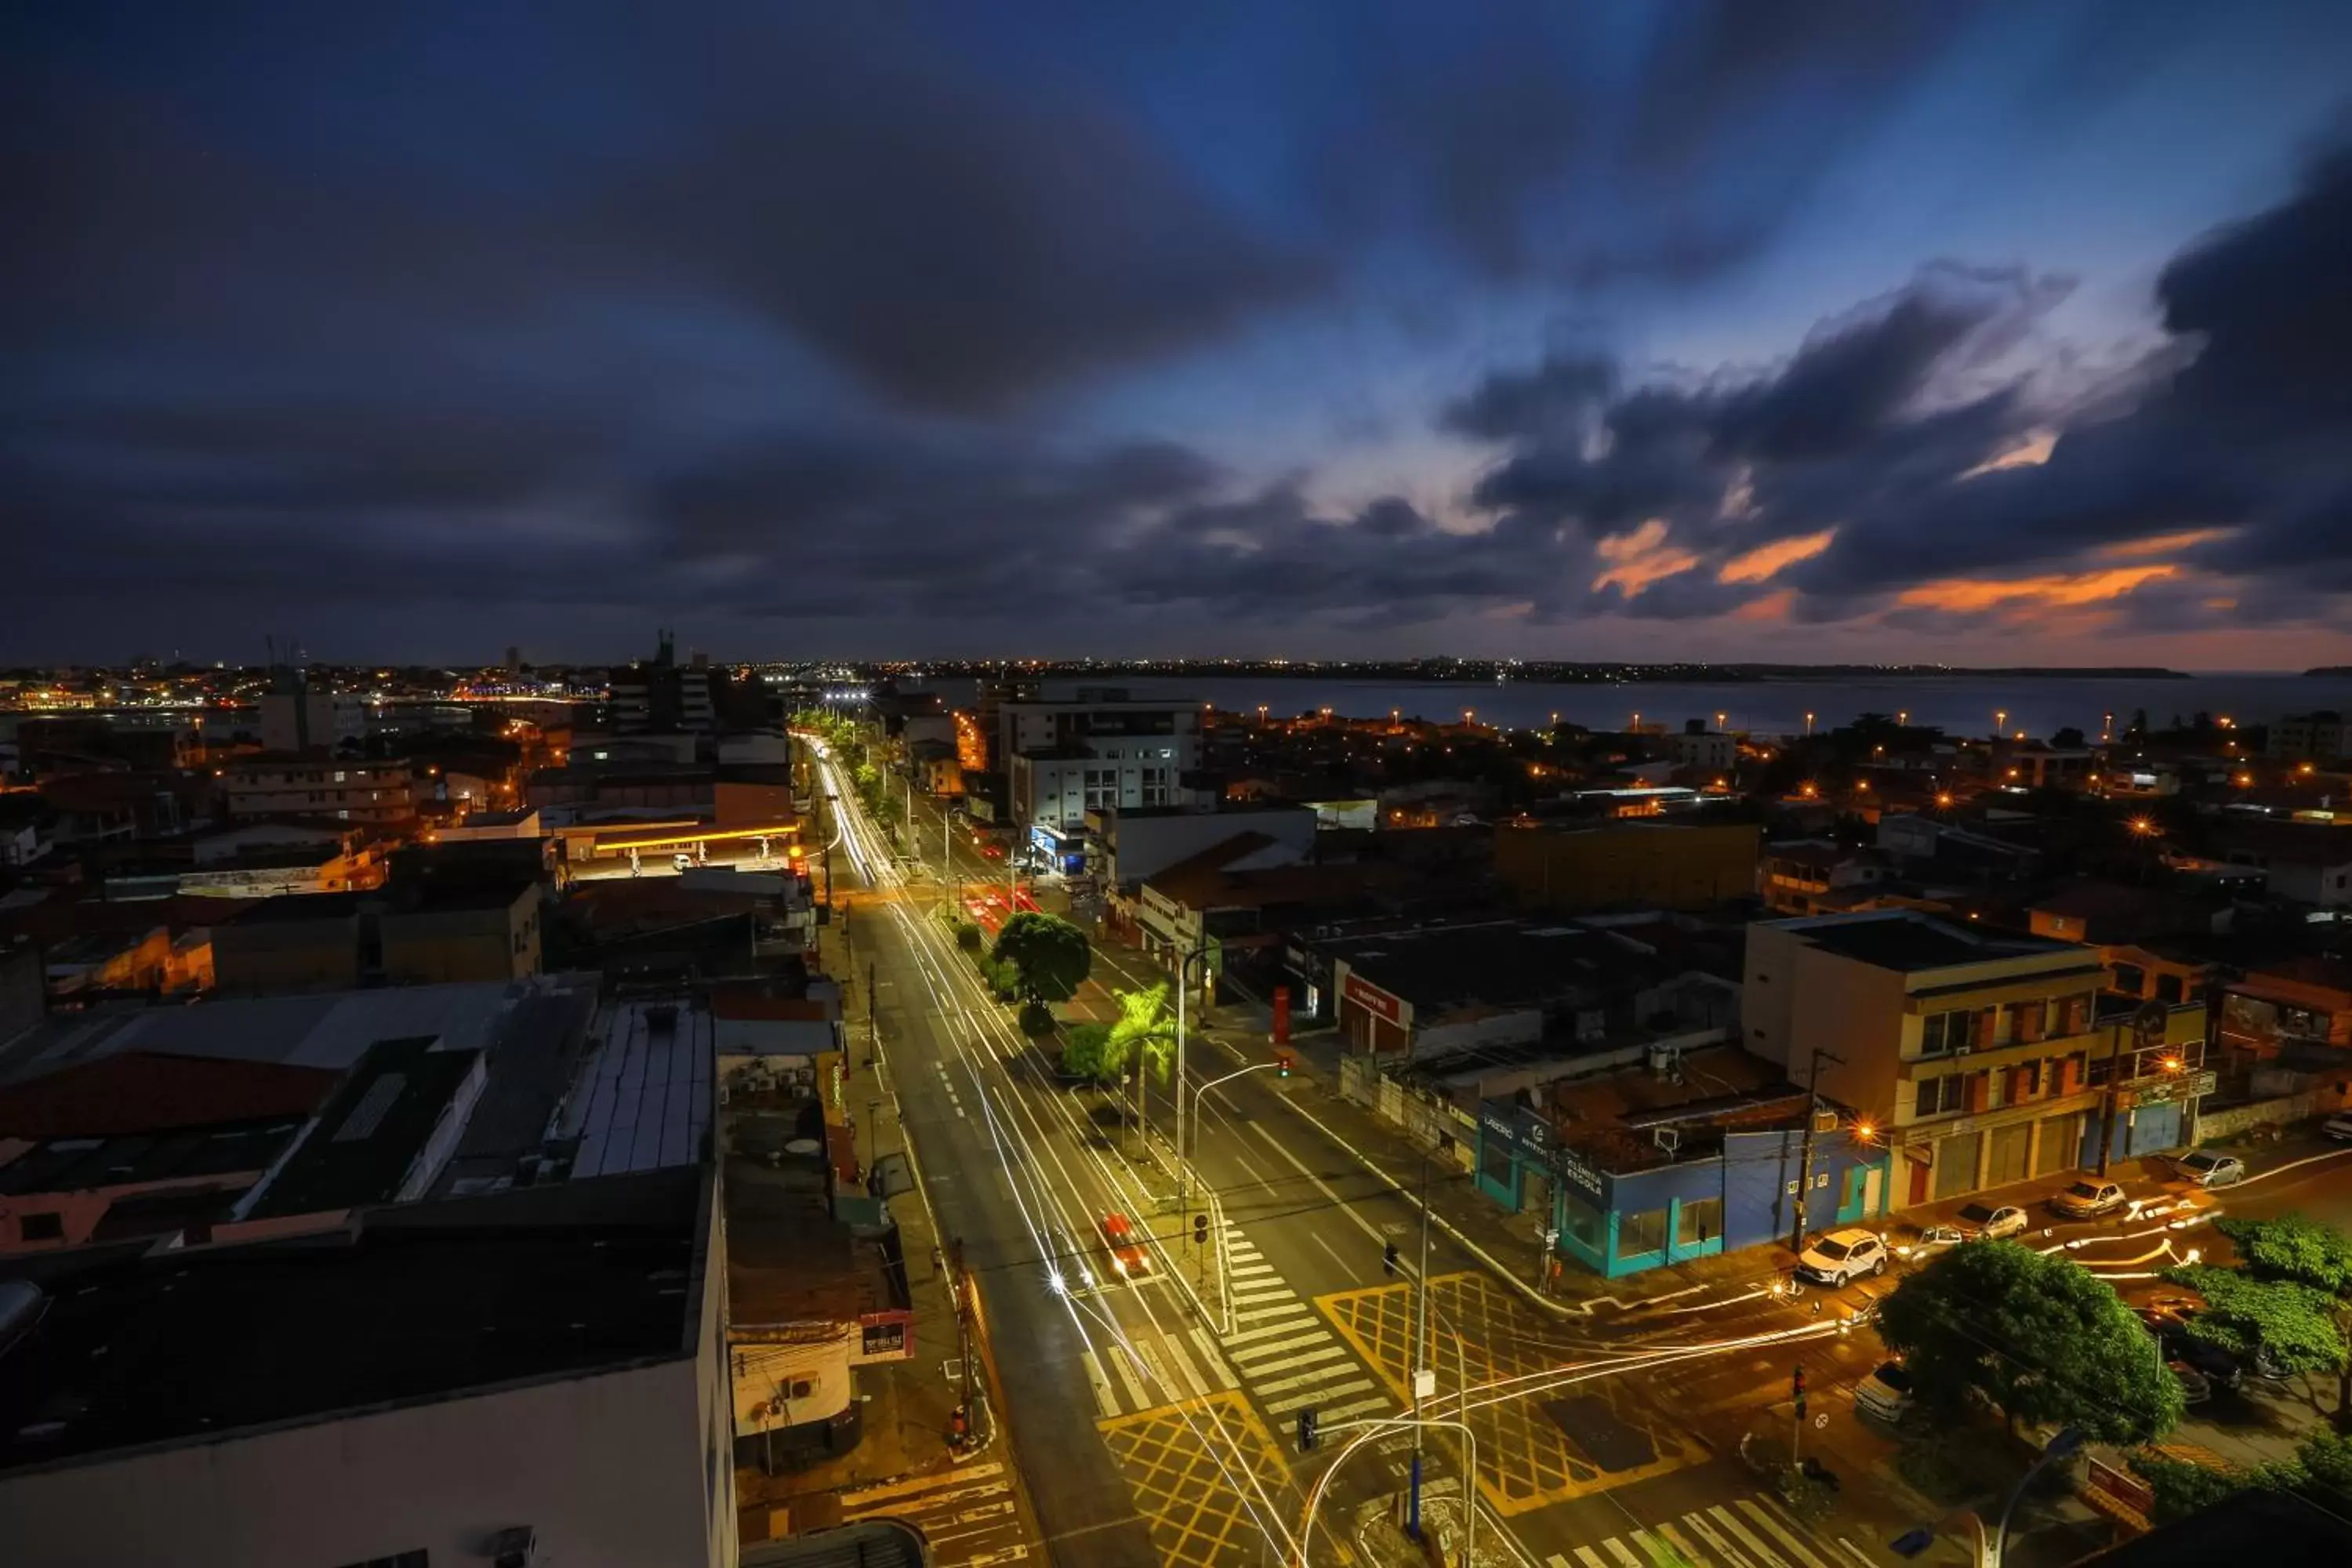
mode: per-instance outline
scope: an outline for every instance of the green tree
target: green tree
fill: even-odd
[[[1111,1075],[1107,1065],[1105,1048],[1110,1027],[1097,1021],[1073,1025],[1065,1031],[1059,1069],[1066,1076],[1098,1083]]]
[[[2265,1279],[2245,1272],[2202,1264],[2166,1269],[2166,1279],[2200,1293],[2205,1309],[2185,1323],[2182,1332],[2244,1358],[2256,1358],[2284,1373],[2337,1371],[2346,1363],[2347,1343],[2336,1315],[2337,1300],[2326,1292],[2291,1279]]]
[[[2214,1226],[2233,1244],[2242,1268],[2256,1279],[2298,1285],[2331,1297],[2330,1308],[2338,1344],[2352,1352],[2352,1237],[2336,1228],[2294,1212],[2273,1219],[2224,1218]],[[2338,1383],[2338,1415],[2352,1414],[2352,1353],[2346,1353],[2336,1362]]]
[[[2007,1241],[1984,1241],[1952,1248],[1905,1279],[1880,1305],[1879,1328],[1883,1342],[1902,1356],[1923,1402],[1953,1415],[1964,1410],[1972,1394],[1987,1398],[2011,1420],[2074,1426],[2095,1440],[2115,1443],[2149,1442],[2172,1429],[2183,1414],[2183,1392],[2164,1367],[2158,1347],[2111,1288],[2072,1261]]]
[[[1130,1062],[1136,1062],[1164,1084],[1171,1074],[1175,1041],[1170,1026],[1169,988],[1164,982],[1137,991],[1115,993],[1119,1016],[1108,1026],[1105,1055],[1113,1071],[1124,1070]]]
[[[1032,1001],[1024,1004],[1018,1014],[1018,1026],[1023,1034],[1033,1040],[1042,1038],[1053,1033],[1055,1022],[1052,1010],[1043,1003]]]
[[[1053,915],[1026,911],[1013,915],[1001,930],[992,953],[999,964],[1011,964],[1016,972],[1021,992],[1025,1000],[1040,1003],[1065,1003],[1074,996],[1091,969],[1091,952],[1087,937],[1077,926]]]

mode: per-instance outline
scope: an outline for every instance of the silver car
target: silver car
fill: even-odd
[[[2242,1161],[2237,1157],[2198,1149],[2177,1158],[2171,1163],[2179,1174],[2200,1186],[2210,1188],[2231,1185],[2245,1179],[2247,1172]]]

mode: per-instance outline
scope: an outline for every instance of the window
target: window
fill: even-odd
[[[1616,1255],[1621,1258],[1664,1250],[1666,1231],[1667,1210],[1661,1208],[1643,1212],[1621,1215]]]
[[[1601,1213],[1580,1193],[1569,1190],[1564,1195],[1562,1206],[1564,1234],[1595,1255],[1601,1251],[1603,1232]]]
[[[2095,993],[2084,992],[2064,998],[2058,1004],[2063,1021],[2056,1032],[2071,1036],[2084,1033],[2090,1029],[2094,1013]]]
[[[1088,809],[1115,808],[1118,804],[1118,770],[1114,768],[1088,768],[1084,771],[1084,802]]]
[[[2113,971],[2113,988],[2119,993],[2133,996],[2143,996],[2146,993],[2146,976],[2140,966],[2126,963],[2116,963]]]
[[[2179,975],[2167,973],[2157,976],[2155,990],[2156,999],[2168,1005],[2178,1005],[2185,1000],[2185,983]]]
[[[1164,806],[1171,803],[1166,769],[1158,767],[1146,767],[1142,772],[1140,788],[1140,803],[1145,807]]]
[[[22,1239],[27,1242],[62,1240],[65,1235],[61,1214],[57,1212],[39,1212],[22,1215],[20,1222],[20,1232]]]
[[[1965,1101],[1965,1075],[1951,1074],[1940,1078],[1917,1080],[1916,1087],[1916,1116],[1923,1118],[1956,1113],[1964,1108]]]
[[[1977,1013],[1969,1008],[1928,1015],[1924,1024],[1919,1056],[1926,1058],[1948,1056],[1973,1047],[1976,1042]]]
[[[1675,1227],[1675,1245],[1679,1247],[1697,1247],[1720,1237],[1722,1233],[1722,1201],[1718,1197],[1683,1202],[1678,1210]]]

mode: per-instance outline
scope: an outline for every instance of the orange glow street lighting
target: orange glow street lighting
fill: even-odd
[[[1995,716],[1996,721],[1995,729],[1997,732],[2006,730],[2007,710],[1997,710]]]

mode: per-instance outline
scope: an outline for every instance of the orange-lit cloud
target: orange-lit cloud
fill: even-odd
[[[1963,480],[1995,471],[2015,468],[2039,466],[2047,462],[2054,447],[2058,434],[2053,431],[2036,431],[2026,436],[2019,443],[1958,476]]]
[[[2237,530],[2227,527],[2211,527],[2174,531],[2136,540],[2120,542],[2101,547],[2096,552],[2101,559],[2130,560],[2173,553],[2203,543],[2231,536]]]
[[[1899,605],[1967,613],[1992,610],[2035,610],[2085,605],[2124,595],[2149,581],[2172,577],[2180,571],[2176,565],[2160,563],[2111,568],[2088,573],[1999,580],[1954,578],[1919,584],[1903,592],[1896,600]]]
[[[1733,621],[1753,623],[1779,623],[1788,620],[1796,596],[1793,590],[1783,588],[1747,603],[1731,612],[1727,618]]]
[[[1811,534],[1783,539],[1761,546],[1729,560],[1717,570],[1718,583],[1764,583],[1790,564],[1816,556],[1828,548],[1837,533],[1832,527]]]
[[[1653,518],[1628,533],[1606,535],[1595,544],[1595,552],[1611,565],[1593,580],[1591,587],[1596,592],[1613,584],[1622,588],[1628,598],[1635,596],[1656,582],[1691,569],[1700,563],[1696,553],[1666,546],[1667,524],[1661,519]]]

